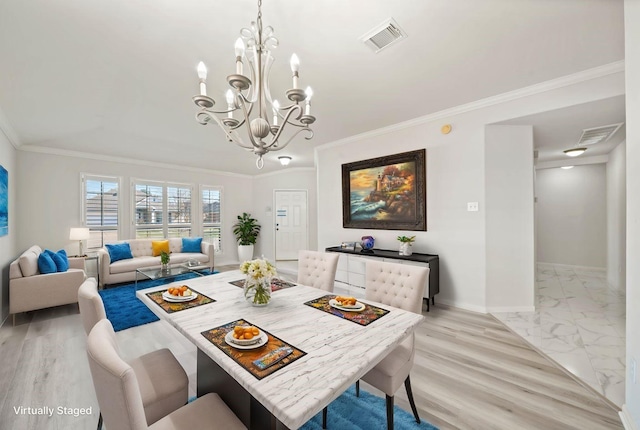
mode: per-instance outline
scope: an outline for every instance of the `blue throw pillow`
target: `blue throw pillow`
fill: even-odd
[[[69,268],[68,260],[67,255],[65,250],[61,250],[55,253],[47,249],[44,252],[51,257],[56,267],[56,272],[66,272]]]
[[[182,253],[201,253],[201,249],[202,237],[197,238],[182,238]]]
[[[129,243],[122,243],[120,244],[107,244],[105,245],[110,255],[110,259],[112,263],[120,260],[129,259],[133,258],[130,247]]]
[[[40,254],[38,258],[38,268],[41,274],[46,274],[55,273],[57,270],[56,266],[50,255],[45,251]]]

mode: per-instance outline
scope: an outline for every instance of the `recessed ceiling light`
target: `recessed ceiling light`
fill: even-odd
[[[279,156],[278,158],[281,164],[281,165],[286,166],[291,162],[292,158],[293,157],[287,156]]]
[[[563,169],[568,170],[566,169],[571,169],[575,166],[570,165],[572,166],[562,166],[561,169]]]
[[[584,153],[587,149],[588,148],[573,148],[571,149],[570,149],[563,151],[567,156],[574,157],[578,156]]]

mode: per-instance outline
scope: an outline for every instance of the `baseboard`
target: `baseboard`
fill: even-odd
[[[625,430],[639,430],[635,423],[635,422],[631,416],[626,404],[622,405],[622,409],[619,413],[623,426],[624,426]]]
[[[540,262],[536,262],[536,264],[542,264],[555,266],[564,268],[581,269],[588,270],[601,271],[606,272],[606,268],[600,267],[585,266],[575,265],[562,264],[558,263]]]
[[[503,313],[524,312],[535,312],[535,306],[515,306],[511,307],[507,306],[505,307],[488,307],[487,310],[488,313]]]
[[[452,301],[444,299],[439,299],[437,295],[435,298],[436,306],[440,303],[441,304],[457,308],[474,312],[486,314],[487,311],[486,307],[457,302],[458,301]]]

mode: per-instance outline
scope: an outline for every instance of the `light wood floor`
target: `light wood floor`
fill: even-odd
[[[435,306],[430,313],[425,313],[426,319],[417,332],[415,366],[411,375],[414,395],[422,418],[443,429],[623,429],[616,409],[603,397],[577,381],[530,347],[491,316]],[[98,409],[85,353],[85,338],[76,304],[20,315],[15,329],[7,322],[0,330],[0,429],[20,430],[79,429],[93,429],[97,420]],[[171,349],[189,374],[191,394],[195,389],[195,348],[167,323],[157,322],[117,333],[122,354],[128,359],[164,346]],[[55,415],[51,416],[15,414],[14,407],[44,407],[93,408],[93,416]],[[396,403],[408,410],[405,391],[401,387],[396,396]],[[373,391],[363,383],[363,388]]]

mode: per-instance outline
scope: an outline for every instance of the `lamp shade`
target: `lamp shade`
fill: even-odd
[[[72,228],[71,227],[70,232],[69,240],[85,240],[90,238],[90,232],[89,228]]]

